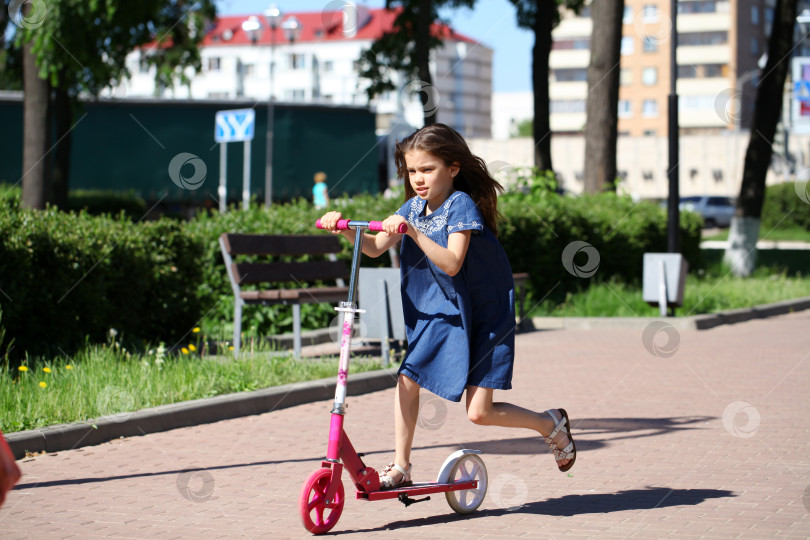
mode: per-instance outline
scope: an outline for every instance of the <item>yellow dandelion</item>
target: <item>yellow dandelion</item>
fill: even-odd
[[[47,383],[43,381],[41,381],[40,380],[39,385],[41,388],[45,388],[47,387]]]
[[[198,327],[194,327],[196,328],[193,328],[192,332],[194,333],[198,333],[202,330]]]
[[[22,365],[18,367],[18,369],[19,371],[24,372],[28,371],[29,368],[26,366]]]
[[[51,368],[47,367],[44,367],[43,370],[46,373],[51,373]]]
[[[189,344],[188,349],[192,352],[196,351],[196,346],[193,344]]]
[[[65,364],[65,369],[71,370],[72,368],[73,370],[73,366],[69,364],[67,364],[66,366]]]
[[[230,346],[229,345],[228,350],[232,351],[234,350],[234,346]]]
[[[183,347],[182,349],[181,347],[181,353],[186,355],[189,354],[189,350],[187,348]]]

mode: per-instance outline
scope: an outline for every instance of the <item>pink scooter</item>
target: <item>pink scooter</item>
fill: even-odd
[[[345,501],[343,484],[341,476],[345,467],[356,486],[356,498],[371,501],[387,499],[397,499],[407,506],[414,503],[429,500],[429,496],[417,500],[410,497],[444,492],[450,508],[460,514],[467,514],[476,510],[484,500],[487,488],[487,471],[479,451],[466,449],[456,451],[447,458],[441,467],[436,481],[431,483],[415,483],[411,486],[387,490],[380,490],[379,473],[372,468],[366,466],[352,445],[344,429],[345,404],[350,347],[355,314],[363,312],[357,308],[357,282],[362,250],[363,234],[365,230],[382,231],[382,222],[340,220],[337,227],[342,230],[355,229],[355,237],[348,300],[335,309],[344,313],[339,366],[334,405],[331,411],[331,420],[326,459],[322,463],[322,467],[313,472],[302,486],[299,498],[299,510],[305,528],[313,534],[324,534],[334,527],[341,515]],[[407,233],[407,224],[400,227],[399,233]],[[322,229],[319,220],[315,225]]]

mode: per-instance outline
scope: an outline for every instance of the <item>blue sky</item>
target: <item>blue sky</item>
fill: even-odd
[[[499,92],[531,91],[531,50],[535,41],[532,32],[517,27],[516,22],[515,10],[507,0],[478,0],[475,10],[466,9],[448,10],[442,14],[455,30],[493,49],[493,90]],[[220,14],[226,15],[262,13],[271,3],[275,3],[283,12],[310,11],[320,11],[328,6],[332,9],[342,4],[342,0],[250,0],[216,0]],[[368,0],[356,3],[373,8],[383,8],[386,0]]]

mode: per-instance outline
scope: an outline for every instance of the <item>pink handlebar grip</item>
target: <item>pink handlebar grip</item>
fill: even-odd
[[[383,231],[382,222],[376,221],[370,221],[368,225],[370,231]],[[402,223],[398,228],[397,232],[400,234],[405,234],[408,230],[408,226],[406,223]]]
[[[361,226],[366,226],[371,231],[379,232],[383,230],[381,221],[371,221],[369,222],[354,222],[355,225]],[[349,230],[349,225],[353,221],[345,219],[337,221],[337,230]],[[398,228],[398,234],[406,234],[408,230],[408,226],[406,223],[402,223]],[[323,229],[319,218],[316,222],[316,228]]]

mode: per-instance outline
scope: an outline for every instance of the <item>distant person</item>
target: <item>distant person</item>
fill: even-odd
[[[321,209],[326,208],[329,202],[328,190],[326,182],[327,176],[324,172],[319,171],[314,175],[313,198],[313,202],[316,208]]]

